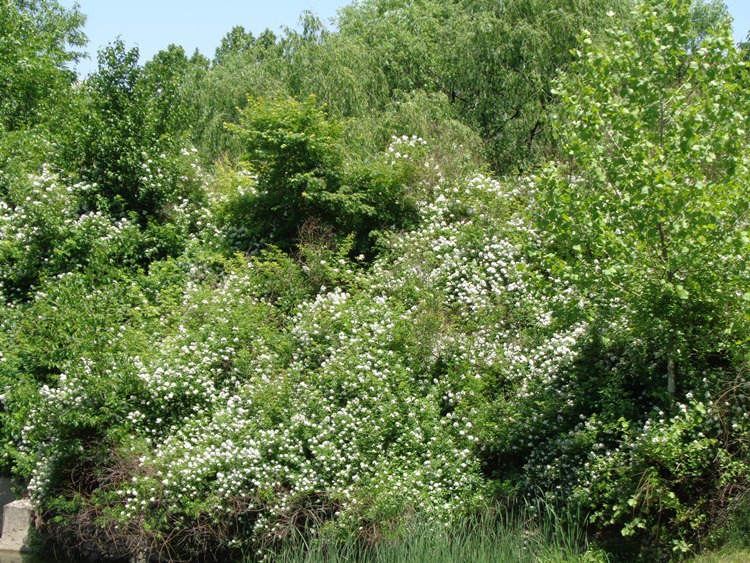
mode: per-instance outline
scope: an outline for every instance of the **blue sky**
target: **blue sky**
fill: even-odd
[[[735,38],[739,41],[744,41],[746,38],[750,29],[750,0],[724,0],[727,6],[734,19],[734,32]]]
[[[222,38],[236,25],[241,25],[256,35],[268,28],[278,33],[283,26],[295,27],[303,10],[311,10],[326,23],[335,16],[338,9],[352,2],[348,0],[169,0],[77,0],[82,12],[88,16],[85,32],[89,39],[88,50],[91,59],[78,65],[79,74],[86,74],[96,69],[96,51],[119,36],[128,47],[138,45],[142,63],[152,58],[155,53],[171,44],[181,45],[189,56],[197,47],[205,56],[212,57]],[[71,7],[75,0],[58,0],[61,5]]]
[[[79,73],[86,74],[96,69],[96,51],[119,36],[130,47],[138,45],[142,62],[149,60],[155,53],[173,43],[184,47],[190,55],[196,48],[211,58],[222,37],[236,25],[241,25],[256,35],[268,27],[277,33],[283,26],[295,27],[303,10],[312,10],[326,23],[335,16],[338,9],[352,2],[348,0],[245,0],[128,0],[124,1],[104,0],[78,0],[82,12],[88,16],[85,32],[89,38],[88,50],[91,58],[78,66]],[[735,20],[734,30],[737,41],[743,40],[750,29],[750,0],[724,0]],[[60,0],[61,4],[69,7],[74,4],[74,0]]]

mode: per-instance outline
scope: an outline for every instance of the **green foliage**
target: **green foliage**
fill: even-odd
[[[743,58],[747,63],[750,58],[750,32],[745,41],[739,43],[738,48],[742,54]]]
[[[28,178],[23,183],[17,179],[0,206],[0,241],[0,286],[4,298],[24,298],[32,287],[45,278],[65,272],[78,265],[83,265],[93,260],[100,260],[106,263],[108,259],[128,254],[127,250],[122,251],[121,244],[128,245],[129,223],[112,224],[107,219],[96,214],[80,216],[78,212],[81,195],[89,189],[88,185],[65,186],[58,176],[46,170],[40,175]],[[107,244],[103,241],[106,236]]]
[[[325,34],[318,40],[290,32],[282,43],[285,53],[284,80],[286,91],[291,95],[300,99],[313,95],[333,113],[348,117],[361,117],[383,106],[388,99],[388,87],[377,58],[378,54],[357,38],[336,34]]]
[[[211,164],[227,155],[233,161],[239,160],[244,152],[235,135],[226,129],[225,123],[238,123],[239,109],[247,103],[248,96],[273,96],[284,90],[282,76],[285,65],[281,57],[282,49],[276,37],[270,30],[266,30],[256,39],[245,47],[229,50],[218,58],[211,67],[207,65],[193,65],[182,86],[183,93],[193,109],[191,128],[191,138],[194,145],[199,148],[200,155],[204,164]],[[230,46],[238,38],[227,37]]]
[[[663,412],[655,414],[640,428],[631,428],[621,420],[620,444],[604,454],[589,455],[587,471],[572,496],[592,510],[592,522],[605,529],[614,528],[614,536],[644,538],[649,544],[674,553],[687,552],[695,539],[705,533],[714,509],[706,500],[718,494],[723,476],[728,474],[728,457],[720,450],[718,441],[710,430],[716,422],[711,419],[710,407],[698,402],[680,406],[680,413],[668,419]]]
[[[301,103],[292,100],[266,101],[261,99],[251,99],[241,113],[240,124],[232,127],[240,136],[247,150],[246,158],[258,175],[258,192],[254,202],[255,212],[247,218],[256,238],[268,237],[268,241],[288,248],[295,239],[302,224],[308,219],[315,218],[330,224],[336,219],[336,203],[345,201],[342,197],[336,198],[341,187],[340,171],[343,161],[340,143],[341,125],[335,121],[329,121],[311,98]]]
[[[246,212],[247,232],[251,240],[261,243],[271,243],[284,248],[293,247],[304,225],[313,222],[332,229],[340,236],[355,235],[359,251],[368,249],[368,238],[373,231],[388,226],[401,227],[414,218],[413,201],[406,192],[406,180],[410,180],[404,167],[388,168],[349,169],[346,164],[341,121],[328,117],[317,105],[314,97],[300,102],[290,99],[269,100],[250,99],[247,107],[241,110],[240,123],[230,127],[244,142],[247,160],[257,175],[257,186],[243,208]]]
[[[299,30],[254,37],[238,26],[225,37],[213,61],[171,46],[140,67],[137,52],[117,42],[101,51],[99,72],[72,88],[59,65],[71,55],[53,32],[76,19],[50,2],[4,3],[5,25],[27,29],[41,87],[51,101],[8,102],[13,123],[0,139],[0,468],[22,480],[56,540],[76,559],[84,545],[113,560],[143,549],[174,561],[280,555],[302,541],[304,558],[606,560],[605,547],[617,557],[672,558],[724,538],[710,522],[731,522],[737,536],[745,532],[750,442],[747,342],[750,337],[748,243],[747,63],[732,45],[720,3],[654,0],[623,16],[628,3],[608,0],[415,2],[368,0],[342,10],[339,33],[304,13]],[[500,171],[519,171],[556,156],[540,176],[501,181],[486,175],[485,154]],[[50,16],[49,28],[33,27],[30,13]],[[584,524],[600,548],[585,551]],[[664,385],[665,374],[680,383],[672,397]],[[49,39],[57,46],[44,56],[36,48]],[[17,68],[0,57],[0,71]],[[553,92],[553,75],[566,70]]]
[[[305,530],[292,533],[283,545],[280,552],[271,552],[276,560],[286,563],[299,562],[373,562],[432,561],[443,563],[470,561],[479,563],[500,562],[567,561],[592,563],[605,560],[598,557],[596,551],[585,549],[580,525],[567,529],[554,506],[544,506],[545,517],[537,519],[531,511],[524,508],[514,513],[508,508],[491,509],[479,519],[458,519],[446,527],[422,522],[406,522],[395,531],[381,530],[383,537],[369,542],[352,538],[341,539],[326,533],[325,529],[315,534]]]
[[[474,130],[462,123],[448,97],[442,94],[431,94],[420,90],[411,93],[397,96],[380,111],[372,111],[369,115],[350,120],[345,125],[346,152],[354,161],[362,161],[365,166],[378,159],[376,155],[389,147],[395,138],[415,136],[427,141],[426,155],[434,171],[436,164],[445,182],[462,181],[465,177],[483,169],[485,148],[480,137]],[[434,182],[435,178],[428,180]]]
[[[165,50],[159,51],[153,58],[144,65],[140,75],[138,87],[143,91],[145,109],[151,123],[152,135],[159,137],[169,136],[177,140],[190,130],[192,117],[191,110],[182,90],[182,85],[193,66],[201,62],[188,59],[182,47],[171,45]]]
[[[99,448],[101,439],[116,431],[117,425],[127,412],[117,397],[121,394],[133,395],[137,386],[131,371],[118,367],[128,353],[143,349],[144,337],[151,332],[158,318],[146,295],[129,278],[111,273],[105,278],[91,274],[71,273],[45,284],[46,292],[38,292],[34,301],[20,307],[14,323],[4,325],[3,334],[15,343],[7,350],[3,365],[4,410],[2,414],[3,452],[4,463],[13,462],[15,472],[27,476],[34,467],[40,452],[47,452],[58,464],[49,467],[54,482],[65,478],[66,472],[75,468],[78,457],[88,448]]]
[[[691,14],[693,30],[692,34],[693,38],[689,41],[687,47],[690,52],[694,52],[698,50],[703,41],[714,33],[716,28],[726,22],[730,17],[726,4],[720,0],[694,0],[691,9]]]
[[[657,343],[669,366],[676,361],[684,373],[702,354],[732,349],[740,337],[733,322],[746,294],[747,265],[748,159],[747,145],[748,117],[746,87],[738,79],[744,66],[731,40],[731,33],[726,21],[694,51],[687,49],[696,35],[690,2],[672,0],[654,4],[641,3],[632,26],[612,29],[602,45],[584,35],[584,50],[567,80],[558,89],[563,103],[559,115],[565,162],[550,169],[542,179],[541,227],[551,232],[558,268],[586,292],[599,295],[609,314],[623,314],[636,336]],[[693,383],[684,380],[682,389],[687,392]]]
[[[86,39],[81,30],[86,18],[75,8],[67,9],[52,1],[26,1],[4,0],[0,5],[0,198],[4,199],[15,184],[25,184],[29,174],[39,175],[44,164],[54,159],[57,140],[66,133],[77,116],[78,95],[75,74],[65,66],[83,55],[74,49],[84,46]]]
[[[72,271],[91,270],[105,275],[112,268],[122,267],[137,269],[159,258],[180,253],[184,248],[195,225],[191,204],[185,200],[170,210],[169,222],[151,222],[145,229],[126,217],[115,221],[101,212],[85,210],[95,186],[82,182],[67,186],[64,179],[45,168],[41,174],[15,180],[4,201],[0,201],[0,293],[4,299],[16,301],[30,298],[41,282]],[[193,167],[182,171],[187,182],[193,171]]]
[[[551,87],[558,74],[572,62],[571,51],[578,45],[578,35],[585,29],[597,37],[608,24],[605,14],[610,11],[621,13],[631,4],[627,1],[591,0],[582,2],[525,0],[511,0],[504,2],[467,2],[473,9],[463,10],[447,28],[445,48],[440,49],[442,90],[451,96],[464,120],[479,131],[488,144],[493,165],[501,172],[527,169],[554,154],[550,115],[557,101]]]
[[[572,60],[570,52],[577,44],[577,35],[586,27],[596,34],[608,24],[604,14],[629,3],[610,0],[589,0],[584,2],[521,0],[502,2],[471,1],[449,2],[438,0],[417,3],[385,0],[372,0],[354,4],[341,10],[339,25],[342,35],[362,41],[375,56],[392,92],[421,90],[444,93],[455,106],[463,122],[474,128],[487,144],[493,166],[501,172],[525,169],[553,152],[548,115],[556,99],[550,89],[558,71],[565,68]]]
[[[169,216],[171,207],[181,204],[184,199],[196,201],[201,197],[199,175],[184,146],[185,141],[177,124],[184,129],[187,111],[178,96],[177,87],[189,64],[181,49],[173,48],[160,53],[142,70],[138,65],[138,49],[127,50],[120,40],[100,51],[99,70],[88,79],[87,86],[90,98],[83,116],[63,149],[63,166],[73,174],[81,177],[93,187],[85,202],[87,209],[96,209],[115,219],[132,218],[143,226],[150,222],[162,222]]]
[[[62,7],[57,1],[43,0],[3,0],[0,4],[0,125],[3,131],[12,131],[28,127],[51,117],[51,112],[56,110],[58,100],[69,95],[76,76],[65,65],[78,59],[82,54],[68,49],[84,46],[86,39],[81,30],[86,19],[76,7],[69,9]]]
[[[213,61],[213,65],[222,65],[231,57],[242,55],[254,54],[258,56],[275,45],[277,40],[275,34],[269,29],[264,30],[258,38],[255,38],[251,32],[246,32],[243,26],[235,26],[221,41],[220,45],[216,49]]]
[[[342,35],[359,38],[364,41],[368,48],[377,52],[381,67],[392,90],[410,91],[432,87],[432,81],[437,75],[438,58],[440,51],[437,47],[443,33],[448,29],[451,18],[457,15],[462,6],[447,2],[431,1],[418,3],[381,0],[375,0],[346,6],[340,11],[338,24]]]

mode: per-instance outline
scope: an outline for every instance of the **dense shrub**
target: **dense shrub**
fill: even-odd
[[[341,238],[353,234],[356,252],[369,252],[372,248],[371,238],[381,229],[400,229],[414,224],[416,219],[416,199],[425,188],[419,182],[435,175],[421,146],[426,142],[416,137],[395,138],[386,155],[363,164],[346,161],[342,122],[326,115],[312,97],[302,102],[289,99],[273,100],[251,99],[241,113],[239,125],[229,127],[242,139],[247,151],[246,158],[252,173],[240,172],[236,181],[240,191],[224,203],[221,214],[236,233],[242,230],[245,239],[242,249],[247,249],[249,244],[273,244],[282,248],[295,247],[302,226],[311,221],[331,229]]]

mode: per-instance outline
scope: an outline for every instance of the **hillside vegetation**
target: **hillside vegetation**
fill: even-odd
[[[335,32],[306,12],[297,30],[254,35],[235,26],[211,58],[171,45],[141,66],[138,51],[117,40],[98,53],[98,71],[79,81],[66,65],[81,55],[83,15],[51,1],[0,0],[0,471],[22,481],[43,522],[38,532],[60,552],[124,558],[143,551],[171,560],[282,558],[291,547],[334,562],[393,547],[395,560],[439,544],[463,557],[462,543],[512,559],[671,560],[730,542],[739,551],[750,536],[750,79],[747,50],[734,45],[724,4],[684,0],[362,0],[341,10]]]

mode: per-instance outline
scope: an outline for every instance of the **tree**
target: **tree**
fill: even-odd
[[[234,26],[229,33],[222,38],[220,45],[216,48],[214,58],[214,64],[221,64],[225,58],[229,55],[246,52],[252,49],[256,40],[252,32],[246,32],[243,26]]]
[[[622,13],[630,0],[506,0],[499,2],[492,0],[426,0],[422,2],[409,2],[402,0],[366,0],[341,9],[339,27],[343,36],[357,38],[365,44],[367,52],[377,60],[392,92],[421,90],[444,93],[451,101],[463,122],[476,129],[485,141],[493,165],[499,173],[525,169],[552,153],[553,144],[547,116],[556,100],[551,91],[553,79],[572,61],[571,50],[576,46],[577,36],[586,27],[595,35],[612,22],[604,16],[610,9]]]
[[[12,198],[8,199],[12,186],[23,183],[28,175],[40,173],[43,164],[51,161],[56,142],[70,130],[70,123],[77,117],[78,89],[73,87],[77,75],[65,65],[79,59],[83,54],[76,49],[85,45],[86,39],[81,31],[85,18],[76,8],[64,9],[56,1],[0,0],[0,196],[12,206]]]
[[[487,144],[492,164],[501,172],[528,170],[553,155],[555,149],[549,117],[558,101],[552,91],[553,82],[560,71],[564,71],[573,60],[571,53],[577,44],[577,36],[587,28],[595,38],[613,20],[604,15],[610,11],[616,14],[616,20],[626,17],[629,0],[588,0],[572,2],[568,0],[508,0],[493,2],[475,0],[467,3],[472,9],[460,11],[452,20],[444,36],[444,44],[440,49],[441,87],[453,100],[464,120],[480,131]]]
[[[99,68],[88,80],[85,86],[88,98],[86,112],[62,148],[63,167],[94,186],[88,194],[87,208],[105,212],[112,218],[134,217],[144,227],[148,222],[168,222],[171,207],[185,198],[201,197],[183,150],[187,148],[190,108],[180,91],[182,81],[192,64],[181,48],[173,46],[159,53],[143,68],[138,65],[138,48],[128,49],[120,39],[99,52]]]
[[[729,21],[723,18],[710,32],[699,28],[689,0],[656,0],[639,2],[631,25],[614,27],[600,44],[584,34],[582,53],[556,91],[563,102],[557,120],[565,162],[552,167],[541,177],[542,203],[540,226],[551,233],[559,267],[586,292],[600,297],[600,302],[623,315],[637,337],[654,343],[665,367],[669,397],[676,395],[678,371],[685,375],[709,353],[727,353],[736,335],[735,324],[748,300],[750,187],[748,139],[750,112],[746,67],[733,43]],[[698,46],[694,39],[703,33],[704,39]]]
[[[687,48],[689,52],[693,52],[699,49],[701,44],[713,31],[722,20],[727,20],[730,16],[728,9],[723,0],[693,0],[691,8],[691,16],[693,28],[692,38],[688,43]]]
[[[255,212],[247,219],[256,238],[287,247],[292,245],[303,222],[313,218],[329,224],[336,218],[328,202],[340,190],[343,155],[341,144],[341,124],[326,117],[312,98],[300,103],[290,99],[270,101],[252,98],[241,114],[240,125],[230,127],[238,133],[247,150],[246,157],[258,175],[258,196],[254,204]]]
[[[742,54],[745,61],[750,61],[750,33],[749,33],[744,42],[740,42],[738,46]]]
[[[83,178],[96,186],[96,192],[90,195],[98,198],[89,205],[108,212],[115,218],[126,216],[130,212],[152,211],[144,200],[145,194],[140,187],[142,174],[143,149],[151,144],[146,126],[145,105],[137,85],[141,72],[138,48],[127,49],[120,39],[101,50],[98,55],[99,68],[90,78],[87,84],[90,97],[89,111],[82,121],[80,134],[73,141],[77,154],[72,165],[77,166]]]
[[[231,31],[222,38],[220,45],[216,48],[213,63],[215,65],[223,65],[229,58],[245,55],[255,56],[260,61],[269,50],[277,44],[277,39],[275,34],[269,29],[265,29],[257,38],[250,32],[245,30],[243,26],[234,26]]]
[[[67,9],[50,0],[0,0],[0,126],[7,131],[13,131],[37,123],[60,94],[65,92],[76,79],[75,73],[68,69],[65,64],[79,60],[83,53],[70,49],[85,46],[86,38],[81,30],[86,18],[75,8]]]
[[[191,128],[191,119],[189,103],[183,94],[182,89],[186,77],[195,63],[187,57],[183,48],[175,45],[169,45],[167,48],[156,53],[152,59],[145,64],[138,80],[138,87],[142,92],[154,133],[156,136],[169,135],[176,138]]]
[[[190,129],[192,142],[198,148],[202,161],[208,165],[226,156],[233,160],[241,154],[242,150],[236,143],[236,139],[224,127],[225,122],[234,123],[238,121],[239,109],[245,105],[248,95],[259,96],[280,92],[282,63],[277,62],[281,57],[281,48],[274,33],[266,29],[256,38],[250,39],[251,34],[236,26],[223,40],[211,64],[202,64],[193,56],[190,69],[181,88],[191,107]]]
[[[283,65],[278,68],[288,94],[300,99],[313,95],[333,113],[349,117],[367,116],[373,111],[384,106],[388,100],[388,88],[376,54],[360,38],[329,32],[318,18],[306,11],[300,19],[301,33],[288,29],[281,42],[284,53]]]

